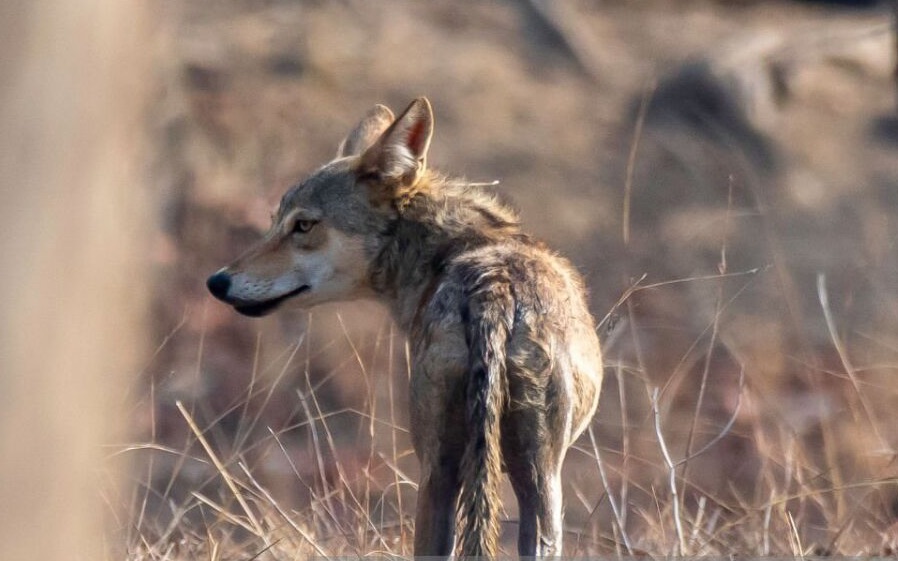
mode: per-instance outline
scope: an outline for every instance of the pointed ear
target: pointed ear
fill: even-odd
[[[340,144],[337,153],[337,158],[355,155],[359,155],[371,146],[389,126],[394,120],[394,116],[390,109],[379,104],[373,107]]]
[[[360,175],[375,174],[384,181],[399,181],[405,183],[413,182],[425,168],[428,149],[433,130],[433,114],[429,101],[422,96],[413,101],[409,106],[362,156],[360,168]]]

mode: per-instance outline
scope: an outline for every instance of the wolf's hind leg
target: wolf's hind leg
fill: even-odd
[[[502,431],[503,453],[509,477],[519,505],[520,519],[518,549],[520,557],[543,557],[560,556],[562,552],[562,499],[560,471],[565,454],[564,427],[568,425],[564,408],[550,408],[541,403],[539,398],[553,393],[555,387],[538,384],[546,377],[532,375],[514,377],[511,394],[511,408],[503,420]]]
[[[518,469],[509,472],[511,482],[519,504],[520,522],[518,540],[518,552],[521,557],[549,557],[562,555],[562,498],[560,472],[555,468],[549,473],[542,473],[534,465],[531,470],[518,465]]]
[[[456,504],[459,491],[458,470],[457,462],[443,462],[437,466],[429,466],[419,485],[416,516],[414,556],[447,556],[452,553],[455,537]]]

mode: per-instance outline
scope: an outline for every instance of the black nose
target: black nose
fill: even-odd
[[[208,289],[212,294],[212,295],[221,300],[226,300],[231,283],[231,277],[225,272],[221,271],[214,274],[208,278],[206,284]]]

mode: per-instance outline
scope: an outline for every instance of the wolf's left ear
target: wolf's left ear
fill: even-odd
[[[421,97],[414,100],[407,108],[361,157],[360,174],[375,174],[381,179],[389,182],[396,181],[407,184],[414,181],[426,165],[426,157],[432,135],[434,119],[431,106],[427,98]]]
[[[337,153],[337,158],[355,155],[359,155],[371,146],[390,125],[394,120],[394,115],[386,106],[378,104],[369,111],[340,144]]]

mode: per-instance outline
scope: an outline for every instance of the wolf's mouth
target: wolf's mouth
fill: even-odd
[[[271,312],[285,301],[311,288],[307,285],[303,285],[294,290],[276,298],[264,302],[244,303],[236,303],[232,306],[240,314],[251,317],[258,317],[263,316]]]

